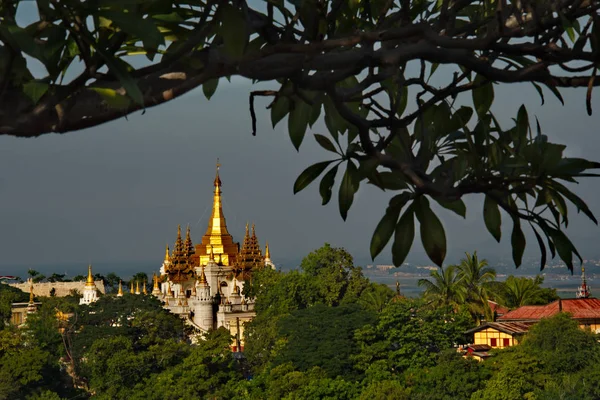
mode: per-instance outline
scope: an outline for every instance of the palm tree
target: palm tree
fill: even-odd
[[[419,279],[418,286],[425,287],[424,297],[429,300],[430,304],[434,306],[443,306],[447,305],[452,306],[456,311],[463,302],[465,293],[461,278],[457,272],[457,266],[451,265],[445,268],[441,268],[441,273],[435,270],[430,273],[430,279]]]
[[[482,315],[489,321],[493,320],[493,315],[488,303],[491,291],[492,282],[494,282],[496,277],[496,272],[494,268],[488,266],[488,263],[486,259],[479,260],[476,251],[472,255],[466,252],[466,257],[462,259],[458,267],[458,275],[464,285],[466,292],[466,301],[473,316]]]
[[[502,291],[500,295],[500,299],[504,305],[510,308],[517,308],[526,305],[545,304],[544,292],[540,285],[543,283],[543,277],[537,276],[533,279],[525,277],[517,277],[510,275],[503,284]]]

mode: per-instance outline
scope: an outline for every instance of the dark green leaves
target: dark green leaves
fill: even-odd
[[[346,220],[348,211],[353,203],[354,195],[358,189],[358,171],[356,167],[352,161],[348,161],[347,168],[342,180],[339,191],[339,197],[338,197],[340,213],[343,220]]]
[[[442,223],[431,209],[428,201],[425,197],[421,197],[414,202],[416,216],[420,223],[420,231],[422,243],[425,250],[430,259],[437,265],[441,267],[446,256],[447,246],[445,232]]]
[[[289,113],[290,109],[290,102],[287,96],[278,96],[274,102],[271,111],[271,120],[273,128]]]
[[[406,210],[398,222],[395,229],[394,241],[392,247],[392,259],[395,266],[400,267],[405,260],[413,244],[415,232],[414,223],[414,210],[411,204]]]
[[[288,127],[290,138],[294,147],[298,150],[303,140],[311,115],[312,110],[310,105],[300,100],[295,103],[295,107],[290,114],[288,121]]]
[[[483,84],[485,80],[481,75],[477,75],[474,81],[475,85],[479,84],[483,85],[473,90],[472,95],[474,105],[477,113],[480,118],[484,116],[489,110],[493,102],[494,98],[494,92],[493,85],[491,82]]]
[[[488,230],[497,241],[499,242],[501,238],[501,216],[499,208],[497,203],[490,196],[486,195],[485,197],[483,211],[485,224]]]
[[[312,165],[307,168],[299,175],[294,184],[293,190],[295,194],[302,190],[318,177],[327,167],[332,161],[324,161]]]
[[[519,219],[513,218],[514,223],[512,232],[511,237],[512,255],[514,263],[517,268],[521,265],[524,252],[526,244],[526,240],[523,232],[521,228]]]
[[[338,165],[333,166],[323,177],[320,183],[319,187],[319,191],[322,198],[322,205],[326,205],[330,201],[332,194],[332,189],[335,181],[335,177],[337,173],[338,169]]]
[[[226,54],[235,59],[239,59],[243,56],[247,40],[246,21],[241,11],[233,7],[223,7],[221,20],[222,22],[220,33],[223,38],[224,46],[224,50]]]
[[[23,85],[23,91],[31,100],[36,105],[39,100],[49,89],[49,85],[46,83],[35,81],[30,81]]]
[[[445,208],[454,212],[458,215],[464,218],[466,218],[466,206],[463,201],[464,200],[460,199],[453,201],[447,201],[442,199],[434,198],[439,205]]]
[[[203,92],[205,96],[209,101],[211,97],[212,97],[216,90],[218,85],[219,81],[218,79],[213,79],[206,81],[202,86]]]
[[[320,146],[327,150],[331,152],[337,153],[338,152],[334,145],[329,138],[323,135],[319,134],[314,134],[315,139]]]
[[[395,230],[400,213],[402,209],[411,196],[407,191],[394,197],[390,202],[383,217],[377,226],[371,240],[370,251],[371,257],[374,261],[375,258],[382,250],[389,241]]]
[[[164,44],[164,39],[163,37],[152,20],[143,18],[139,15],[131,12],[122,12],[107,10],[99,10],[96,14],[109,20],[121,30],[133,36],[137,37],[144,43],[144,47],[149,50],[156,50],[160,45]]]

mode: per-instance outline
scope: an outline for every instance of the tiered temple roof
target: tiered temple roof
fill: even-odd
[[[169,276],[169,279],[174,282],[181,282],[190,279],[194,274],[193,267],[190,261],[190,257],[188,255],[188,251],[185,246],[181,236],[181,228],[179,224],[178,228],[178,232],[174,250],[170,257],[168,269],[166,272]]]

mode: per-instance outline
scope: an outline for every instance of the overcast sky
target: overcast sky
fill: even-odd
[[[197,242],[205,232],[210,211],[216,159],[220,157],[225,217],[235,240],[242,241],[245,221],[254,222],[261,245],[268,239],[275,262],[297,260],[325,242],[344,247],[360,260],[368,259],[370,237],[392,195],[363,184],[345,223],[339,216],[336,193],[329,206],[322,207],[317,184],[313,184],[298,195],[292,195],[292,185],[297,176],[306,166],[329,157],[308,135],[299,153],[293,148],[286,131],[286,120],[272,130],[268,110],[258,107],[258,135],[252,138],[248,102],[249,82],[238,80],[228,84],[224,79],[209,103],[199,89],[159,107],[148,109],[145,115],[138,114],[89,129],[61,135],[53,134],[34,139],[0,138],[0,266],[101,262],[161,262],[165,244],[175,242],[177,224],[191,224],[193,241]],[[585,112],[585,90],[566,90],[564,107],[546,90],[546,104],[543,108],[534,89],[526,86],[510,85],[498,89],[492,110],[504,120],[514,115],[523,101],[539,118],[544,132],[554,141],[569,145],[567,154],[599,160],[598,114],[589,118]],[[448,212],[441,212],[449,241],[449,262],[455,262],[464,251],[476,250],[488,257],[510,256],[507,243],[512,223],[506,223],[503,244],[497,244],[485,229],[481,216],[481,197],[467,198],[468,209],[466,221]],[[598,257],[598,227],[573,211],[569,232],[585,258]],[[598,180],[587,179],[577,189],[595,213],[600,211]],[[424,260],[423,251],[417,236],[409,260]],[[375,262],[387,263],[392,259],[387,248]],[[317,123],[311,132],[325,132],[323,124]],[[537,256],[537,248],[528,245],[531,256]]]

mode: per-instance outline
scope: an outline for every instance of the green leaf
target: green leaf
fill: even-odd
[[[434,198],[435,201],[441,206],[456,213],[458,215],[464,218],[466,218],[466,207],[462,199],[459,199],[451,202],[443,199]]]
[[[484,116],[489,110],[493,102],[494,98],[494,93],[493,84],[489,82],[473,90],[472,95],[474,105],[477,113],[480,118]],[[474,81],[475,84],[478,84],[487,79],[479,75],[477,75]]]
[[[140,39],[144,44],[144,48],[155,50],[161,45],[165,44],[164,39],[153,21],[148,18],[143,18],[139,15],[131,12],[122,12],[103,9],[96,12],[96,15],[101,16],[109,20],[121,30]]]
[[[243,56],[247,40],[246,21],[241,11],[233,7],[229,6],[222,10],[222,24],[220,32],[223,39],[225,53],[234,59],[239,59]]]
[[[560,193],[565,197],[573,204],[578,208],[578,212],[582,212],[598,226],[598,222],[594,215],[589,208],[585,202],[579,197],[573,193],[563,185],[555,181],[553,181],[551,185]]]
[[[540,86],[534,82],[532,82],[532,84],[537,91],[541,99],[541,105],[544,105],[545,100],[541,86]]]
[[[326,205],[330,201],[332,194],[332,190],[335,180],[336,175],[338,170],[338,164],[329,170],[323,177],[320,183],[319,190],[320,194],[322,198],[322,205]]]
[[[306,187],[320,175],[327,167],[332,161],[324,161],[312,165],[307,168],[299,175],[294,184],[293,192],[295,194],[302,190]]]
[[[570,271],[573,271],[573,253],[576,253],[582,261],[571,241],[568,238],[562,231],[553,229],[550,233],[557,251],[560,257],[566,264]]]
[[[526,245],[526,241],[525,236],[521,228],[519,218],[513,218],[514,223],[512,232],[511,236],[512,254],[513,260],[517,268],[522,264],[522,260],[524,252]]]
[[[207,81],[202,85],[203,92],[208,101],[213,96],[216,91],[217,87],[218,87],[219,79],[211,79]]]
[[[320,134],[314,134],[315,139],[320,146],[327,150],[331,152],[338,153],[338,152],[331,140],[325,136]]]
[[[460,129],[464,127],[468,124],[472,117],[473,113],[473,109],[469,107],[465,106],[461,106],[452,116],[449,126],[449,131],[455,131]]]
[[[291,141],[297,151],[298,151],[305,135],[311,112],[311,106],[301,100],[298,100],[288,119],[288,128]]]
[[[385,171],[383,172],[377,173],[378,182],[377,182],[381,189],[396,190],[401,190],[409,187],[399,174],[392,172]]]
[[[396,227],[400,213],[402,209],[411,196],[409,193],[406,192],[396,196],[391,200],[384,215],[378,224],[372,237],[370,247],[370,252],[372,260],[382,251],[389,241]]]
[[[119,59],[114,58],[112,54],[107,53],[104,49],[97,48],[96,51],[104,60],[110,72],[114,74],[117,77],[130,98],[139,105],[144,105],[143,95],[137,83],[127,70],[126,66],[127,64]]]
[[[111,108],[118,109],[125,109],[129,107],[132,101],[127,97],[119,94],[115,90],[108,88],[89,87],[89,89],[99,94],[103,99]]]
[[[541,255],[541,261],[540,270],[543,270],[545,267],[547,258],[547,254],[546,247],[540,235],[537,231],[532,225],[531,227],[534,233],[540,249]]]
[[[404,262],[413,244],[415,234],[414,221],[414,211],[412,205],[406,209],[406,210],[398,222],[395,229],[394,242],[392,246],[392,257],[393,263],[396,267],[400,267]]]
[[[345,172],[340,186],[338,199],[339,203],[339,207],[341,216],[344,221],[346,220],[348,211],[353,203],[354,195],[358,188],[356,176],[358,175],[358,171],[356,167],[350,159],[347,164],[347,168]]]
[[[527,134],[529,130],[529,123],[528,114],[526,109],[524,105],[519,108],[517,115],[516,130],[517,135],[522,142],[525,142],[527,138]]]
[[[441,268],[446,255],[447,247],[445,232],[442,223],[431,209],[428,200],[424,197],[420,197],[418,201],[415,201],[416,215],[420,223],[420,233],[423,246],[430,259]]]
[[[39,100],[49,89],[49,85],[45,83],[36,81],[29,81],[23,85],[23,92],[31,99],[34,104],[37,104]]]
[[[483,211],[485,224],[488,230],[497,241],[500,242],[501,236],[501,216],[498,204],[489,196],[487,194],[485,197]]]
[[[557,87],[552,84],[548,84],[544,83],[550,90],[559,100],[564,107],[565,103],[563,98],[560,92],[557,88]]]
[[[273,128],[289,113],[290,109],[290,104],[289,100],[287,96],[278,96],[274,102],[271,111],[271,120]]]

